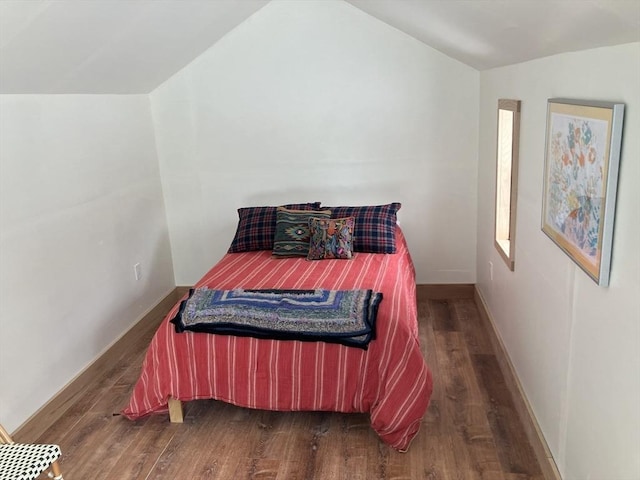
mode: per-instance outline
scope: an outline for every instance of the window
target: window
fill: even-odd
[[[498,99],[497,160],[496,178],[495,245],[510,270],[514,270],[516,202],[517,194],[517,181],[520,111],[520,100]]]

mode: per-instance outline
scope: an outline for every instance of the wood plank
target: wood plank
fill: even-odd
[[[115,453],[112,449],[110,454],[118,459],[110,469],[103,468],[99,469],[104,473],[104,478],[125,479],[142,479],[147,478],[164,451],[170,443],[176,433],[176,429],[167,424],[167,419],[161,416],[152,416],[144,421],[144,427],[138,429],[136,434],[125,450],[121,449]],[[127,423],[126,419],[119,420]]]
[[[474,298],[475,286],[472,284],[417,284],[416,289],[417,297],[419,302],[424,300],[433,299],[431,300]]]
[[[486,402],[490,407],[488,417],[496,444],[497,452],[505,472],[509,473],[541,475],[541,471],[533,450],[528,441],[508,388],[505,384],[504,379],[497,360],[494,355],[475,355],[473,364],[478,375],[482,379],[483,387],[486,392]]]
[[[451,301],[446,299],[429,299],[427,302],[429,315],[432,320],[432,327],[434,331],[458,331],[459,327]]]
[[[175,433],[160,456],[147,478],[159,479],[198,478],[222,478],[223,466],[229,456],[236,458],[242,453],[242,445],[245,440],[240,436],[236,437],[228,434],[238,424],[234,417],[240,409],[231,405],[213,401],[191,401],[185,410],[184,424],[171,424],[167,416],[163,416],[168,425]]]
[[[443,413],[450,428],[448,432],[454,455],[456,470],[465,472],[465,477],[474,480],[488,478],[503,480],[503,467],[500,462],[491,428],[487,416],[487,403],[482,401],[484,394],[472,366],[472,359],[466,347],[465,336],[463,332],[435,332],[439,364],[447,400]]]
[[[131,430],[131,425],[109,414],[101,414],[91,413],[84,416],[61,443],[62,455],[60,462],[62,470],[67,478],[92,478],[86,476],[87,472],[91,472],[92,476],[98,471],[109,470],[115,466],[117,461],[127,450],[136,435],[136,429]],[[139,424],[136,428],[141,428],[143,424]],[[91,448],[86,448],[85,445],[91,445]]]
[[[453,311],[461,330],[465,335],[466,346],[470,353],[475,353],[494,354],[494,347],[480,317],[474,299],[462,299],[455,302],[452,307]]]

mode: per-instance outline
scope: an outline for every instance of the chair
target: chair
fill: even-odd
[[[9,434],[0,423],[0,480],[36,480],[44,471],[51,470],[46,474],[51,478],[58,480],[64,480],[57,461],[61,455],[61,451],[58,445],[34,444],[21,444],[13,442]]]

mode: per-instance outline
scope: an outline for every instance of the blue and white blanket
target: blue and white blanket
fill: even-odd
[[[228,290],[217,290],[205,288],[191,289],[188,299],[182,302],[177,315],[171,320],[177,332],[189,331],[246,336],[284,340],[322,341],[364,348],[375,336],[375,324],[378,306],[383,294],[366,289],[354,290],[246,290],[242,289]]]

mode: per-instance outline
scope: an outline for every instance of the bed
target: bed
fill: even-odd
[[[150,414],[168,412],[170,403],[207,399],[214,399],[249,408],[284,411],[328,411],[369,413],[372,426],[382,441],[398,451],[406,451],[418,431],[432,391],[432,376],[420,350],[418,334],[415,271],[403,232],[393,221],[394,254],[355,251],[349,260],[333,258],[311,261],[304,257],[277,257],[268,249],[233,252],[233,248],[196,283],[195,288],[236,289],[314,289],[320,287],[338,290],[369,289],[383,294],[377,313],[374,339],[364,348],[320,341],[276,340],[242,336],[187,332],[177,333],[172,321],[179,311],[180,303],[176,304],[160,325],[151,342],[128,404],[121,413],[130,419],[137,419]]]

